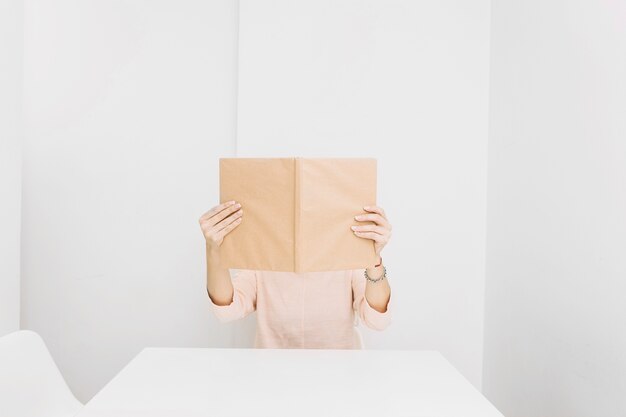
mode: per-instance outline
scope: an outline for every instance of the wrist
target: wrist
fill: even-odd
[[[386,278],[386,267],[381,264],[379,267],[376,267],[366,268],[364,272],[364,275],[367,280],[374,283],[377,283],[382,280]]]
[[[219,259],[220,255],[220,251],[219,247],[214,246],[208,242],[206,242],[206,252],[208,257],[215,259]]]

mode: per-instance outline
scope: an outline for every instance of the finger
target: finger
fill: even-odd
[[[204,220],[211,217],[226,208],[235,204],[235,200],[231,200],[218,205],[212,208],[208,211],[203,214],[199,219]]]
[[[240,209],[231,216],[229,216],[213,226],[214,229],[218,232],[228,226],[235,221],[239,220],[242,216],[244,211]]]
[[[239,209],[239,210],[230,216],[229,216],[214,224],[212,219],[215,219],[215,217],[205,220],[201,221],[201,227],[204,233],[208,235],[214,234],[226,226],[231,222],[239,217],[241,217],[243,213],[243,209]]]
[[[204,221],[213,226],[217,224],[232,214],[242,210],[239,204],[235,204],[227,207],[218,213],[209,218]]]
[[[242,218],[240,217],[232,222],[227,226],[220,230],[216,235],[216,239],[218,240],[222,238],[223,238],[235,228],[241,224]]]
[[[373,240],[377,242],[383,243],[386,241],[385,236],[382,235],[374,232],[361,232],[355,231],[354,234],[358,237],[369,239]]]
[[[369,214],[358,215],[354,217],[358,221],[372,221],[378,224],[378,225],[390,228],[390,225],[388,221],[378,213],[367,213]]]
[[[385,228],[377,225],[362,225],[360,226],[351,226],[352,230],[363,232],[369,232],[369,231],[384,235],[388,233],[388,229]]]
[[[381,207],[377,206],[363,206],[364,210],[370,212],[374,212],[379,214],[386,219],[387,218],[385,213],[383,209]]]

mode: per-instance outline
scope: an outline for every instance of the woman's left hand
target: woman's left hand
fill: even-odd
[[[358,221],[371,221],[376,224],[368,225],[351,226],[352,229],[355,235],[362,238],[374,240],[376,255],[380,255],[381,251],[388,242],[391,236],[392,227],[388,220],[384,211],[381,207],[375,206],[365,206],[364,210],[368,212],[367,214],[358,215],[354,218]]]

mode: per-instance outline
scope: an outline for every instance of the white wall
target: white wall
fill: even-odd
[[[363,330],[370,348],[411,348],[440,350],[479,388],[482,346],[489,2],[369,2],[356,18],[357,3],[335,2],[336,18],[327,15],[331,2],[265,3],[241,2],[241,55],[237,55],[237,3],[224,0],[168,2],[164,1],[27,0],[25,14],[25,131],[23,180],[22,327],[38,331],[43,336],[75,394],[85,402],[145,346],[252,346],[254,317],[228,325],[219,324],[209,311],[204,286],[204,247],[196,218],[218,200],[217,157],[233,155],[289,154],[368,155],[379,159],[379,203],[386,208],[394,225],[394,238],[384,254],[400,309],[391,328],[380,334]],[[293,57],[301,63],[289,68],[309,78],[299,85],[293,72],[270,71],[284,64],[280,47],[289,47],[275,38],[276,46],[253,54],[255,30],[271,27],[276,6],[293,22],[293,43],[312,33],[311,48],[329,48],[326,55],[302,48]],[[314,29],[315,20],[333,25],[328,36]],[[327,109],[322,118],[305,118],[307,112]],[[271,126],[284,126],[281,134],[275,136]],[[276,87],[264,92],[266,80],[274,82]],[[257,123],[275,110],[267,125]],[[302,89],[288,93],[289,82]],[[340,29],[345,22],[357,32]],[[237,95],[238,58],[241,81]],[[329,99],[315,94],[319,86]],[[346,60],[344,52],[351,44],[353,48]],[[234,112],[239,99],[239,121]],[[234,143],[236,124],[240,141]],[[269,62],[258,59],[266,52]]]
[[[398,308],[392,327],[380,334],[364,330],[367,347],[437,349],[479,388],[483,369],[485,394],[506,416],[619,416],[626,414],[626,334],[623,330],[626,254],[626,88],[625,2],[494,1],[491,16],[491,73],[486,308],[483,368],[483,310],[489,5],[488,0],[427,2],[389,1],[241,2],[241,53],[237,55],[237,3],[226,0],[141,1],[29,0],[25,2],[24,110],[25,126],[22,221],[22,327],[41,332],[75,394],[86,402],[144,346],[251,346],[253,319],[224,326],[209,313],[204,287],[204,252],[196,217],[217,201],[217,157],[239,155],[375,156],[379,161],[379,204],[385,207],[394,225],[394,237],[384,254]],[[19,323],[20,121],[22,75],[22,1],[4,0],[0,2],[0,252],[0,334],[17,329]],[[237,59],[240,81],[237,93]]]
[[[592,416],[615,417],[626,415],[626,151],[626,1],[522,1],[506,0],[493,2],[492,17],[491,108],[490,119],[487,264],[484,393],[507,417],[562,416]]]
[[[362,329],[367,348],[435,349],[443,353],[476,387],[480,388],[482,363],[487,142],[489,39],[489,0],[401,1],[377,0],[266,1],[240,0],[238,127],[237,147],[239,156],[369,156],[378,158],[378,204],[385,208],[395,232],[383,254],[397,307],[392,326],[381,333]]]
[[[85,402],[145,346],[235,346],[241,343],[234,329],[242,324],[223,325],[210,313],[205,287],[204,241],[196,219],[218,201],[218,157],[234,155],[236,47],[236,3],[229,0],[199,0],[167,1],[27,0],[25,12],[25,84],[24,99],[26,124],[23,179],[22,326],[42,334],[74,393]]]
[[[23,6],[20,0],[0,0],[0,336],[19,329],[20,289],[19,269],[20,261],[20,208],[21,136],[22,132],[21,113],[23,37]]]

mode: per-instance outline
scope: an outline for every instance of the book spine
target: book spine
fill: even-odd
[[[300,241],[300,205],[301,201],[300,196],[300,189],[301,185],[300,180],[300,158],[295,156],[294,161],[294,231],[294,235],[293,239],[294,245],[293,251],[294,257],[294,266],[293,270],[296,272],[300,272]]]

